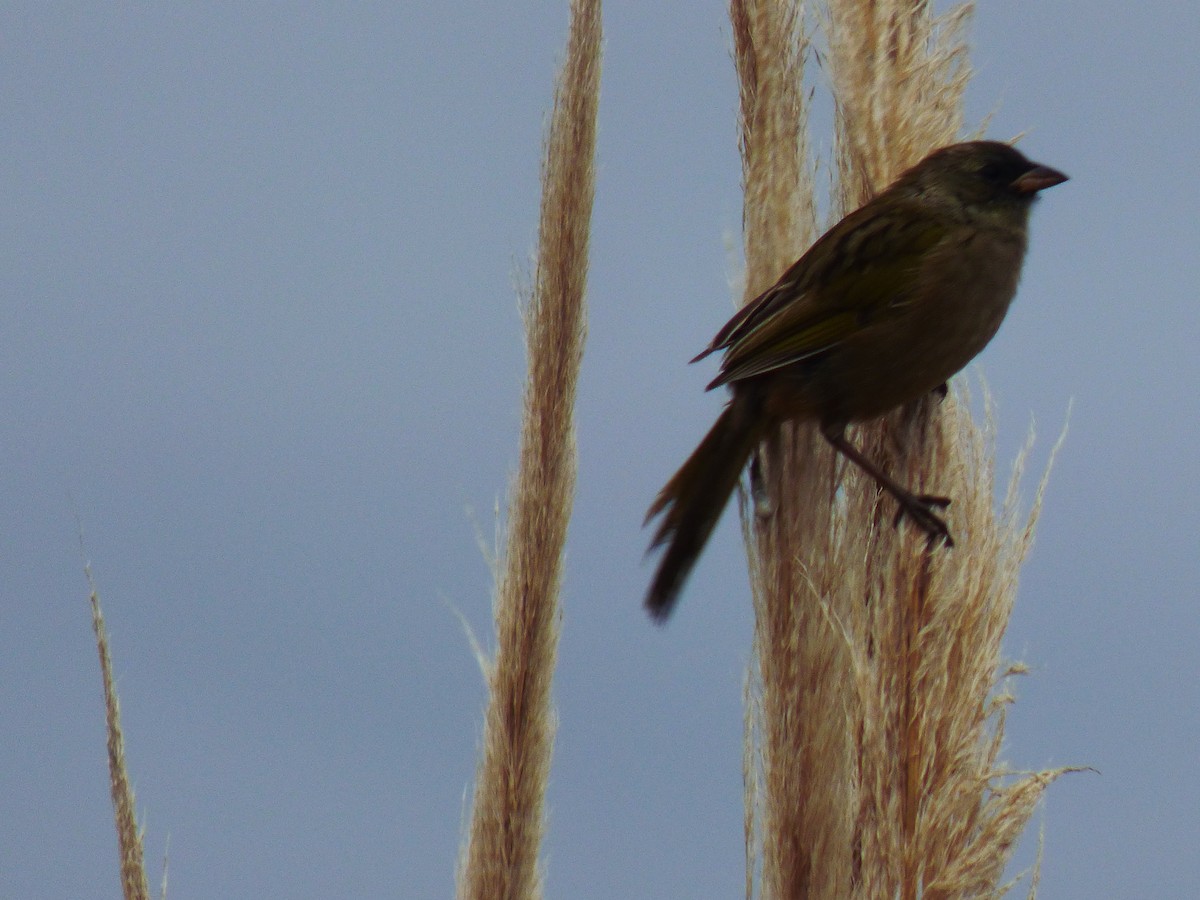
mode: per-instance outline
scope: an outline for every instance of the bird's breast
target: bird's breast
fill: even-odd
[[[875,418],[936,388],[958,372],[986,346],[998,329],[1015,294],[1025,247],[1024,232],[978,231],[948,239],[926,254],[910,290],[881,307],[827,357],[818,376],[826,419],[859,420]]]

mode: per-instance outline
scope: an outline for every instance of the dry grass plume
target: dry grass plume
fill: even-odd
[[[542,896],[538,854],[544,826],[543,804],[555,733],[550,692],[557,648],[563,549],[574,495],[576,457],[573,419],[576,389],[585,335],[585,297],[590,219],[594,190],[594,158],[599,87],[601,27],[599,0],[573,0],[566,56],[558,79],[542,174],[543,189],[535,279],[526,314],[528,367],[518,468],[509,499],[507,546],[495,598],[496,657],[488,672],[490,689],[468,837],[458,872],[458,896],[464,900],[520,900]]]
[[[757,615],[747,731],[747,895],[769,898],[996,897],[1016,840],[1056,771],[1014,775],[999,763],[1007,703],[1000,643],[1014,602],[1019,566],[1030,545],[1041,492],[1027,521],[1018,521],[1014,488],[999,516],[994,509],[994,457],[986,429],[975,423],[958,391],[943,400],[924,399],[878,422],[854,429],[852,439],[906,485],[955,498],[948,517],[957,544],[953,551],[931,550],[919,529],[893,526],[894,507],[858,469],[840,463],[810,425],[786,429],[762,453],[767,503],[741,504]],[[817,17],[827,42],[826,67],[836,109],[834,215],[856,208],[931,149],[957,140],[962,130],[962,95],[969,76],[963,33],[973,8],[968,2],[939,17],[923,0],[826,0]],[[775,0],[731,0],[734,52],[741,93],[746,299],[752,299],[803,251],[817,231],[801,79],[810,41],[802,4]]]
[[[149,886],[144,864],[142,835],[137,823],[135,797],[126,766],[123,733],[121,727],[119,702],[116,691],[106,629],[102,613],[97,589],[89,566],[85,565],[85,575],[89,586],[93,625],[99,655],[105,704],[108,758],[110,775],[110,786],[120,858],[120,872],[124,900],[149,900]],[[165,879],[163,889],[165,896]]]

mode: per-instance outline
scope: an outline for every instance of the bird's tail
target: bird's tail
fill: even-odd
[[[766,427],[763,416],[743,397],[733,399],[697,448],[661,491],[647,513],[646,525],[661,513],[663,517],[649,549],[667,545],[646,597],[645,606],[653,618],[661,622],[669,615],[684,583],[710,536],[752,452],[765,435]]]

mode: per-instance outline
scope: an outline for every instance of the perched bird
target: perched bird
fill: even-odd
[[[1000,325],[1015,293],[1026,248],[1029,213],[1039,192],[1067,180],[1063,173],[1031,161],[1006,143],[976,140],[939,149],[899,176],[892,185],[830,229],[766,291],[739,311],[692,362],[725,350],[720,372],[707,389],[727,385],[733,393],[729,403],[700,445],[661,491],[647,513],[646,524],[662,516],[650,550],[667,545],[644,603],[658,621],[666,619],[754,450],[785,422],[813,420],[833,447],[874,478],[898,503],[901,512],[931,536],[952,544],[948,528],[935,509],[949,504],[948,498],[917,495],[898,484],[845,438],[848,423],[876,418],[943,385],[985,347]]]

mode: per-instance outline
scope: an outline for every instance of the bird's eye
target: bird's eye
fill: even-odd
[[[1000,164],[993,162],[984,164],[979,171],[980,176],[984,179],[990,181],[1000,181],[1004,175],[1003,168]]]

